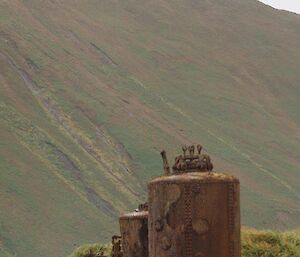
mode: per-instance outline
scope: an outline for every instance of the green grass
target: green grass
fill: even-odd
[[[242,256],[245,257],[300,257],[300,234],[295,232],[289,232],[281,233],[269,231],[246,230],[242,234]]]
[[[85,244],[87,245],[83,245],[77,248],[69,257],[94,257],[101,256],[101,254],[104,254],[106,256],[110,256],[111,252],[111,247],[110,245],[92,244]]]

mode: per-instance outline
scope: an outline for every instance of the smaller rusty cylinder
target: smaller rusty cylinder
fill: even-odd
[[[123,257],[148,257],[148,203],[144,204],[140,204],[138,209],[134,212],[125,214],[120,216],[119,220],[122,239]]]
[[[198,146],[198,154],[195,154],[195,147],[183,147],[183,155],[176,158],[172,173],[152,180],[148,185],[149,221],[148,219],[149,239],[149,257],[240,257],[240,208],[239,191],[240,193],[239,181],[237,178],[221,173],[212,172],[212,165],[209,155],[200,154],[202,147]]]

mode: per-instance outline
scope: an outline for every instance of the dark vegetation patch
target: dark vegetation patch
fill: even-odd
[[[66,154],[56,146],[50,142],[46,142],[46,143],[52,150],[52,151],[55,155],[58,161],[62,166],[61,170],[69,173],[84,191],[86,194],[87,198],[89,201],[91,203],[97,208],[101,211],[103,211],[105,214],[110,215],[115,217],[117,216],[117,212],[113,206],[107,201],[102,198],[83,178],[83,174],[79,167],[71,160],[67,154]]]
[[[92,244],[89,244],[81,246],[74,251],[69,257],[99,257],[103,253],[107,256],[109,256],[111,252],[111,247],[110,245]]]
[[[3,41],[15,50],[19,48],[18,47],[16,41],[11,38],[9,34],[3,31],[0,31],[0,40]]]
[[[115,62],[113,60],[103,49],[94,44],[95,43],[90,42],[90,45],[94,48],[101,54],[100,57],[101,60],[103,64],[107,64],[115,66],[117,66],[119,65]]]

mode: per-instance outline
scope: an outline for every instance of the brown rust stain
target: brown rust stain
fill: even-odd
[[[195,146],[183,147],[183,155],[177,157],[174,164],[171,172],[168,168],[168,162],[166,159],[166,153],[162,154],[165,174],[166,175],[153,180],[148,184],[149,194],[149,256],[154,257],[240,257],[240,224],[239,189],[239,181],[235,177],[220,173],[211,172],[212,167],[211,158],[207,155],[201,155],[202,146],[198,145],[198,154],[195,154]]]

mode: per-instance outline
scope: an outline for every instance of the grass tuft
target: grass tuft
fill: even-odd
[[[243,230],[242,237],[242,256],[245,257],[300,257],[300,235],[295,232],[287,232],[281,233],[270,231],[259,231],[251,229],[246,229],[248,230]]]
[[[69,257],[95,257],[102,256],[103,252],[105,256],[110,256],[111,250],[111,249],[110,245],[92,244],[85,244],[87,245],[83,245],[76,249]]]

